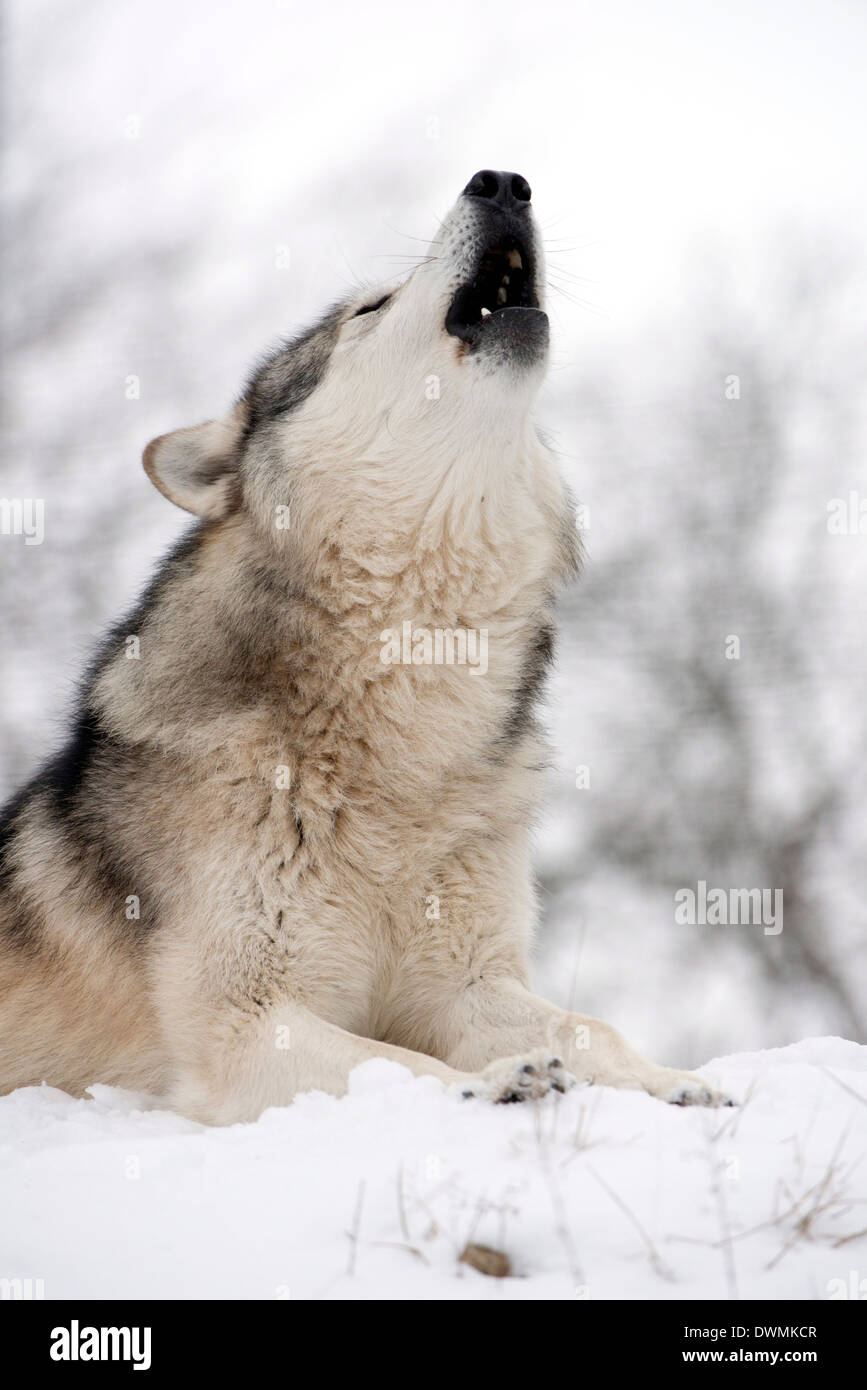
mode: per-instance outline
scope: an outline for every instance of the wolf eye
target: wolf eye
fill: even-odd
[[[363,306],[356,311],[353,317],[357,317],[361,315],[374,312],[381,308],[391,298],[391,294],[387,294],[374,303]]]

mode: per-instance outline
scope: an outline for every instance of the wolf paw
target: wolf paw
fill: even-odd
[[[538,1050],[522,1056],[498,1060],[488,1065],[478,1077],[458,1085],[455,1089],[464,1099],[478,1098],[501,1104],[538,1100],[551,1092],[564,1093],[577,1084],[575,1078],[565,1070],[562,1060],[546,1051]]]
[[[684,1077],[679,1079],[665,1092],[659,1097],[667,1103],[680,1106],[731,1107],[737,1103],[726,1095],[714,1089],[698,1077]]]

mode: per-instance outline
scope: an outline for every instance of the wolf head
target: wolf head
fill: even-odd
[[[228,417],[158,437],[145,450],[144,467],[156,487],[179,506],[214,520],[244,507],[273,535],[276,515],[290,516],[296,538],[319,542],[346,527],[359,545],[401,526],[425,529],[443,521],[460,506],[466,515],[485,498],[490,512],[543,451],[528,414],[545,367],[549,324],[542,306],[541,252],[526,180],[518,174],[485,170],[470,179],[425,256],[407,280],[348,298],[260,366]]]

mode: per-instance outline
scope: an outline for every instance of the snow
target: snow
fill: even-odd
[[[345,1099],[311,1093],[246,1125],[213,1130],[164,1111],[154,1099],[97,1084],[79,1101],[49,1087],[24,1088],[0,1100],[0,1277],[42,1279],[45,1298],[547,1299],[826,1298],[857,1289],[867,1253],[863,1154],[867,1135],[867,1048],[836,1038],[815,1038],[784,1048],[717,1059],[701,1070],[743,1102],[737,1109],[707,1111],[668,1107],[642,1094],[586,1087],[532,1106],[492,1106],[451,1096],[432,1078],[415,1079],[391,1062],[369,1062],[355,1071]],[[457,1261],[467,1240],[493,1246],[510,1256],[513,1277],[492,1279]]]

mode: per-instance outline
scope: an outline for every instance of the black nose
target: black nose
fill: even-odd
[[[531,201],[531,189],[526,180],[518,173],[485,169],[476,173],[463,190],[464,195],[481,198],[504,208],[524,211]]]

